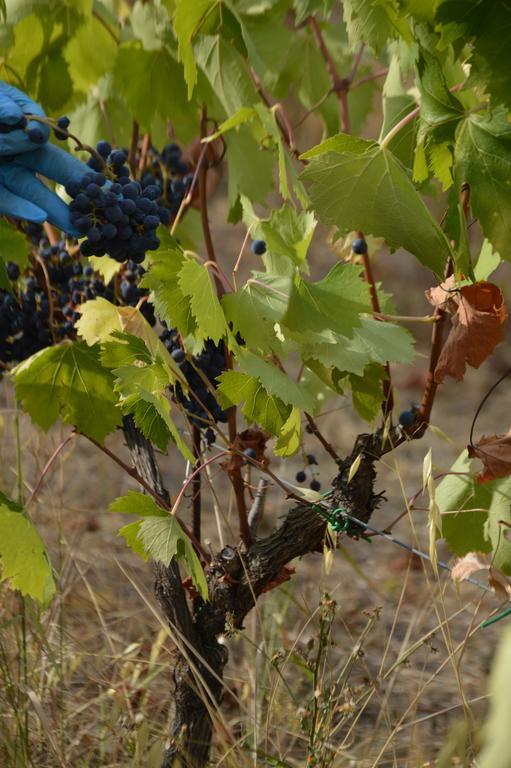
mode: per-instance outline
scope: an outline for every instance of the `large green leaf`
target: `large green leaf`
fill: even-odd
[[[193,461],[193,455],[180,434],[171,417],[171,405],[167,394],[169,385],[175,382],[175,373],[172,369],[167,353],[163,354],[164,348],[157,347],[152,353],[145,344],[143,340],[132,335],[116,333],[108,340],[102,344],[101,360],[104,366],[111,369],[115,379],[114,389],[119,396],[119,405],[123,413],[132,415],[136,425],[146,437],[157,445],[162,451],[166,451],[170,438],[174,441],[182,454],[187,461]]]
[[[236,359],[242,371],[258,379],[263,385],[268,394],[277,396],[285,403],[309,411],[313,409],[314,405],[313,399],[310,393],[298,383],[279,368],[271,363],[239,347],[236,355]]]
[[[197,70],[192,45],[192,41],[199,29],[202,22],[207,15],[217,4],[217,0],[181,0],[175,0],[174,27],[178,40],[178,56],[184,67],[184,77],[188,87],[188,95],[190,98],[197,80]]]
[[[144,50],[139,42],[129,42],[120,47],[114,69],[114,81],[119,94],[125,99],[133,116],[145,130],[151,130],[155,117],[159,116],[165,120],[171,119],[182,140],[196,133],[198,124],[198,113],[188,100],[180,66],[165,48],[150,51]],[[151,83],[150,89],[147,82]]]
[[[114,65],[117,52],[117,45],[111,34],[96,16],[91,16],[75,33],[66,47],[64,53],[65,58],[68,63],[74,87],[87,95],[90,87],[111,70]],[[94,50],[94,55],[91,55],[91,50]]]
[[[114,381],[110,372],[101,366],[98,346],[88,346],[84,341],[63,343],[40,351],[17,366],[12,373],[15,385],[17,398],[34,422],[46,430],[60,418],[80,431],[100,442],[120,425],[121,413],[116,407],[118,399],[113,390]]]
[[[343,9],[349,37],[352,44],[363,42],[369,45],[377,51],[381,50],[387,41],[398,36],[409,38],[410,34],[404,20],[399,17],[398,3],[393,0],[377,0],[344,0]]]
[[[470,73],[469,84],[478,84],[491,94],[494,105],[504,103],[507,107],[511,107],[511,9],[508,3],[500,0],[445,0],[438,5],[437,19],[442,25],[441,29],[447,42],[456,41],[460,47],[470,42],[472,54],[468,61],[470,65]],[[470,49],[467,45],[466,55],[470,53]]]
[[[370,299],[367,285],[360,276],[361,268],[354,265],[338,263],[330,271],[325,278],[316,282],[307,281],[298,276],[296,276],[287,311],[282,320],[283,325],[306,340],[313,334],[325,331],[336,332],[345,336],[352,336],[354,327],[361,325],[360,314],[370,311]]]
[[[47,605],[56,591],[50,559],[40,536],[32,522],[21,507],[0,493],[0,580],[9,580],[11,587],[18,590],[24,595],[28,595],[43,605]]]
[[[249,75],[246,63],[234,46],[219,35],[203,35],[197,42],[194,47],[197,62],[207,77],[216,96],[223,106],[226,116],[230,117],[243,107],[251,106],[257,103],[259,99],[255,88]],[[182,0],[186,4],[188,0]],[[191,6],[195,3],[187,3]]]
[[[457,133],[455,151],[455,178],[458,191],[463,183],[469,183],[471,192],[470,201],[474,215],[479,219],[485,236],[504,259],[511,260],[511,189],[509,183],[511,172],[511,125],[508,121],[506,112],[501,110],[484,115],[470,115],[461,125]]]
[[[373,143],[341,134],[303,155],[311,161],[302,175],[310,184],[309,192],[312,207],[324,223],[337,226],[342,234],[355,230],[361,230],[366,234],[383,237],[392,250],[402,247],[414,254],[421,262],[441,277],[446,261],[452,255],[449,243],[410,180],[404,168],[389,150]]]
[[[235,293],[223,294],[222,303],[227,320],[232,323],[235,331],[239,331],[244,340],[250,347],[267,352],[271,350],[280,351],[281,343],[277,337],[274,326],[281,321],[287,309],[292,283],[291,277],[276,277],[262,273],[254,272],[243,288]]]

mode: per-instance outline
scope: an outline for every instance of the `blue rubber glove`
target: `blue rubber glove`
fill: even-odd
[[[0,132],[0,214],[33,222],[41,223],[47,220],[58,228],[74,236],[79,234],[70,223],[69,208],[60,198],[36,177],[36,172],[63,185],[74,179],[79,179],[91,169],[73,156],[48,142],[50,131],[49,127],[36,121],[30,121],[26,129],[37,129],[37,144],[30,139],[26,130],[17,129],[4,133]],[[27,114],[44,116],[43,109],[17,88],[0,81],[0,124],[15,125]]]

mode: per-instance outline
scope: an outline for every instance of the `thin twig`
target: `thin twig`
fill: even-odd
[[[341,78],[337,71],[335,63],[329,51],[315,16],[311,15],[309,22],[318,45],[321,54],[324,60],[332,84],[332,88],[338,99],[343,131],[350,134],[351,130],[348,103],[347,98],[351,83],[351,78]],[[356,72],[360,59],[357,64],[352,71]],[[358,55],[361,58],[363,51],[363,47]]]
[[[197,471],[192,484],[192,525],[193,533],[197,540],[201,541],[201,474]],[[194,470],[198,469],[201,464],[201,435],[200,428],[194,425],[192,429],[193,450],[196,461],[194,466]]]
[[[136,178],[136,156],[138,144],[139,136],[139,123],[135,120],[133,120],[132,125],[132,129],[130,147],[128,157],[128,164],[133,178]]]
[[[207,193],[207,184],[208,164],[205,156],[199,168],[199,200],[201,221],[204,240],[209,261],[217,265],[217,261],[209,224],[208,214]],[[207,136],[207,113],[204,106],[201,112],[200,132],[201,140]],[[216,270],[214,272],[214,278],[218,296],[221,297],[225,291],[222,281]]]
[[[141,176],[146,166],[148,153],[151,146],[151,137],[149,133],[145,133],[143,137],[141,145],[139,161],[138,166],[138,175]]]
[[[333,459],[337,463],[339,463],[341,459],[332,446],[321,433],[314,420],[311,415],[306,412],[304,414],[307,421],[310,429],[312,433],[319,441],[327,452]]]
[[[61,452],[72,439],[76,436],[76,432],[73,430],[57,447],[52,454],[43,469],[27,502],[27,507],[35,500],[53,464]]]
[[[373,314],[377,320],[381,314],[381,310],[376,285],[374,278],[367,248],[362,255],[365,279],[369,286]],[[384,366],[388,377],[383,382],[383,387],[384,399],[382,405],[382,409],[384,420],[393,411],[394,402],[390,366],[388,362]],[[358,231],[358,237],[364,239],[363,233]]]

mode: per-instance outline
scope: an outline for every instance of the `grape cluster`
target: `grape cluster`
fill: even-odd
[[[217,378],[225,369],[225,350],[223,340],[216,344],[211,340],[207,340],[201,353],[189,359],[180,344],[179,335],[176,329],[164,328],[160,338],[179,367],[188,384],[189,394],[185,393],[180,383],[175,384],[173,394],[177,402],[184,406],[192,425],[204,428],[212,421],[219,422],[227,422],[227,413],[220,407],[214,394],[208,386],[214,388],[218,386]],[[214,433],[209,427],[206,431],[206,439],[211,443],[214,439]]]
[[[73,180],[66,185],[66,191],[72,200],[69,206],[71,213],[71,222],[78,232],[87,238],[80,245],[83,256],[107,255],[120,262],[130,260],[138,264],[142,263],[148,250],[155,250],[160,246],[156,231],[160,223],[167,224],[171,221],[169,211],[157,202],[162,194],[160,188],[155,184],[143,186],[138,182],[130,180],[126,151],[113,149],[107,141],[100,141],[97,145],[97,155],[92,156],[87,163],[92,170],[79,180]]]
[[[138,305],[148,292],[138,287],[145,268],[132,261],[123,265],[117,277],[106,284],[100,274],[89,264],[83,264],[77,244],[62,240],[52,246],[46,237],[42,235],[40,226],[29,224],[23,229],[34,245],[35,257],[30,266],[22,271],[16,263],[7,262],[7,274],[11,284],[11,292],[0,290],[0,363],[4,368],[25,359],[41,349],[63,339],[74,339],[76,335],[75,324],[80,317],[79,308],[84,302],[102,297],[116,304],[132,306]],[[152,305],[145,301],[140,304],[140,311],[151,324],[155,324],[154,310]]]
[[[143,189],[154,185],[158,187],[160,194],[158,203],[168,210],[169,214],[174,217],[177,213],[185,196],[189,190],[194,176],[190,171],[188,165],[183,161],[181,148],[177,144],[173,143],[165,146],[160,154],[154,147],[148,152],[145,165],[140,178],[140,182]]]

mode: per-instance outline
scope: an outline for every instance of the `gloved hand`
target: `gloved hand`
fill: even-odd
[[[74,179],[80,179],[90,168],[67,152],[49,143],[50,127],[36,121],[30,121],[25,128],[8,129],[23,121],[25,113],[44,117],[43,109],[17,88],[0,81],[0,214],[39,223],[46,220],[67,233],[75,236],[79,234],[70,223],[68,206],[36,177],[36,172],[63,185]]]

